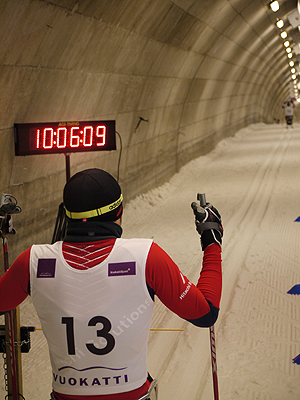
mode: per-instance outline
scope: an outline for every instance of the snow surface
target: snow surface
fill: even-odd
[[[255,124],[239,131],[235,136],[222,140],[212,152],[189,163],[167,183],[131,201],[125,208],[123,225],[125,237],[151,237],[168,252],[183,272],[196,284],[198,278],[202,257],[190,203],[196,199],[197,192],[205,192],[207,199],[221,212],[224,228],[223,251],[223,292],[219,318],[215,327],[220,400],[295,400],[300,398],[300,366],[291,361],[300,353],[300,296],[287,294],[288,289],[300,282],[300,224],[294,221],[300,216],[299,188],[300,164],[300,124],[288,129],[283,125]],[[159,380],[159,400],[213,400],[209,339],[209,330],[195,327],[176,316],[156,300],[152,328],[178,328],[184,331],[150,331],[148,365],[150,373]],[[24,393],[26,400],[48,399],[51,388],[51,373],[46,343],[40,330],[32,333],[32,348],[28,354],[23,354],[23,371]],[[21,306],[21,325],[41,326],[28,298]],[[1,380],[0,399],[5,397],[4,385]]]

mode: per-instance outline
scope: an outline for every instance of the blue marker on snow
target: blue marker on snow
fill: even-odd
[[[293,359],[293,363],[295,363],[299,365],[300,365],[300,354]]]
[[[290,294],[299,295],[300,293],[300,284],[297,284],[295,285],[286,293]]]

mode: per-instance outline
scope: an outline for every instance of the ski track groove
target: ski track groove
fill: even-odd
[[[299,300],[295,300],[285,293],[295,282],[299,281],[299,264],[295,263],[293,255],[288,254],[288,259],[292,265],[283,266],[287,261],[285,248],[274,248],[273,243],[264,237],[263,240],[270,246],[272,253],[264,264],[251,262],[250,267],[246,265],[238,277],[233,297],[231,297],[230,313],[222,319],[226,326],[223,331],[229,330],[232,334],[233,328],[229,329],[230,324],[237,326],[236,320],[237,316],[243,317],[244,324],[239,324],[239,331],[229,340],[236,340],[238,346],[236,358],[240,366],[246,356],[241,349],[246,348],[251,356],[251,361],[260,367],[256,373],[266,378],[266,383],[259,392],[255,390],[256,382],[247,381],[244,388],[238,388],[234,381],[238,374],[250,375],[244,366],[226,380],[226,385],[232,385],[231,392],[225,399],[252,399],[262,400],[266,398],[279,399],[293,399],[296,392],[291,390],[289,394],[279,390],[277,395],[267,393],[272,367],[276,373],[287,375],[291,377],[299,376],[299,371],[291,361],[299,352],[299,345],[297,350],[297,333],[299,333]],[[300,144],[295,135],[295,131],[285,133],[274,147],[274,151],[269,155],[256,177],[260,178],[259,186],[254,182],[251,193],[257,189],[257,196],[252,194],[255,203],[255,197],[259,197],[261,203],[258,210],[254,208],[253,215],[257,220],[262,219],[258,224],[259,232],[264,230],[264,218],[269,209],[273,193],[281,170],[286,162],[285,155],[290,152],[295,140]],[[274,229],[270,236],[281,235],[283,242],[285,236],[290,237],[291,225],[282,219],[280,224],[274,224]],[[258,239],[254,235],[247,242],[248,253],[253,253],[253,247],[257,246]],[[263,347],[267,339],[273,345],[274,350],[263,358]],[[246,213],[243,223],[247,226],[247,230],[255,228],[251,221],[251,206],[248,215]],[[226,263],[233,258],[231,254],[223,259]],[[250,345],[251,337],[260,338]],[[253,292],[260,294],[257,298],[253,299]],[[290,273],[291,266],[293,273],[291,278],[287,279]],[[225,393],[226,389],[222,381],[221,386]],[[249,255],[245,254],[244,260],[249,260]],[[243,315],[239,310],[246,310]],[[278,337],[283,343],[278,344]],[[286,287],[289,280],[291,285]],[[255,252],[253,257],[258,258]],[[298,231],[296,237],[300,238]],[[264,362],[265,368],[261,368]]]
[[[235,287],[239,274],[236,273],[241,269],[235,266],[243,266],[247,255],[248,249],[259,228],[262,219],[267,209],[272,192],[277,172],[287,147],[287,142],[281,148],[280,145],[286,136],[280,135],[279,140],[271,150],[268,156],[254,176],[245,196],[242,200],[239,207],[227,223],[225,229],[229,231],[234,231],[234,235],[227,237],[226,247],[224,244],[223,259],[224,265],[229,273],[229,267],[234,271],[235,278],[230,274],[231,287]],[[230,304],[224,301],[222,306],[225,311]],[[231,292],[228,282],[226,286],[229,293]],[[237,240],[239,243],[239,247],[236,246]],[[235,229],[234,227],[238,221],[238,225]],[[232,296],[227,301],[232,301]],[[242,245],[243,251],[240,250]],[[290,141],[291,135],[288,138]]]

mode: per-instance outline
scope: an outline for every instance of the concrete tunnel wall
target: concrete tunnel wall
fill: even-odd
[[[62,189],[65,183],[65,159],[63,155],[52,155],[15,157],[13,123],[114,119],[123,144],[119,174],[120,181],[126,201],[164,182],[190,160],[209,151],[223,138],[252,123],[260,122],[271,123],[278,117],[278,109],[289,94],[286,81],[279,80],[283,73],[280,67],[275,68],[282,50],[280,40],[274,40],[274,28],[269,16],[269,10],[262,1],[230,0],[100,0],[0,0],[0,88],[0,138],[1,158],[0,193],[11,193],[17,198],[24,211],[13,219],[19,234],[11,238],[13,257],[33,243],[51,242],[58,205],[62,200]],[[106,169],[116,177],[121,144],[117,136],[118,151],[71,154],[71,175],[84,168],[95,167]],[[148,119],[135,130],[140,116]]]

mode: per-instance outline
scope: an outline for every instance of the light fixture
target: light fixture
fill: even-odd
[[[288,58],[292,58],[293,54],[292,56],[292,53],[289,53],[288,56]]]
[[[287,32],[286,31],[282,31],[280,35],[284,40],[287,36]]]
[[[291,72],[293,75],[296,71],[296,69],[294,68],[293,69],[292,67]]]
[[[286,52],[289,53],[291,53],[291,48],[289,46],[287,49],[286,47]]]
[[[293,67],[294,65],[294,61],[291,60],[289,63],[290,67]]]
[[[273,12],[275,12],[279,10],[279,2],[276,0],[274,2],[273,0],[270,4],[270,7]]]
[[[293,81],[294,80],[296,79],[296,75],[294,73],[292,76]]]
[[[287,39],[284,43],[285,48],[286,47],[289,47],[290,44],[288,40]]]
[[[276,24],[279,29],[281,29],[284,25],[284,24],[283,20],[277,20]]]

